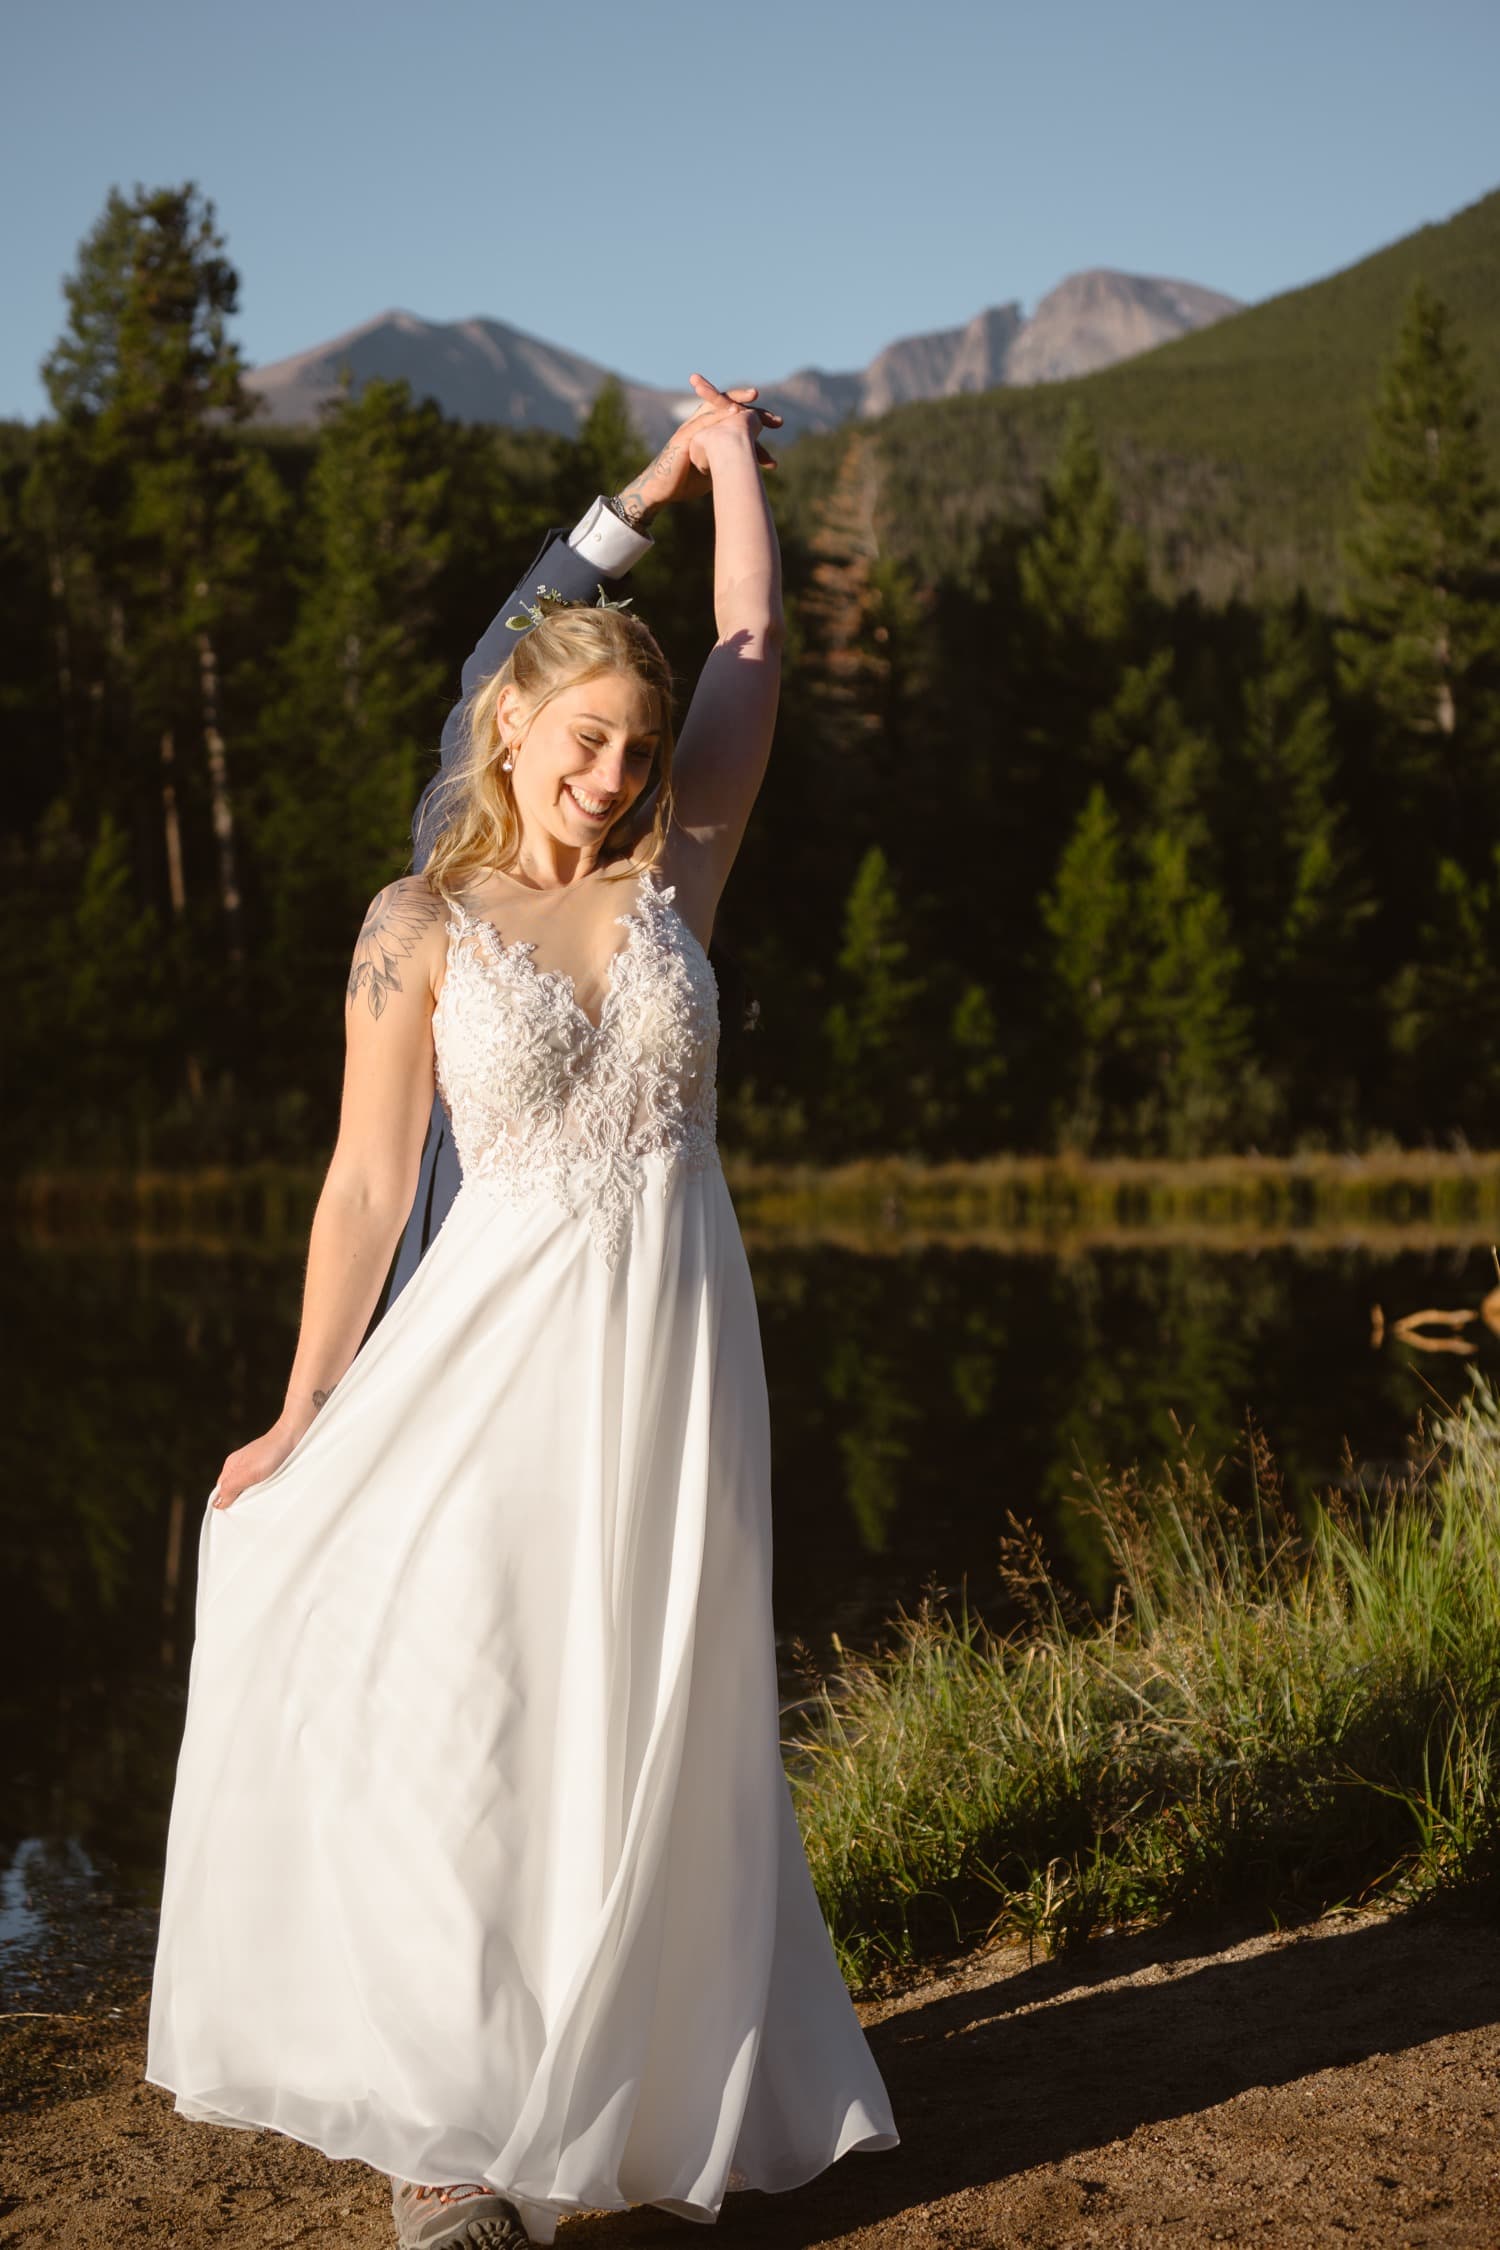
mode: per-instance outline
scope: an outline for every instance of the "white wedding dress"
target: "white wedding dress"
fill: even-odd
[[[893,2115],[823,1925],[781,1761],[770,1591],[770,1468],[766,1390],[751,1278],[715,1145],[716,988],[708,959],[649,870],[610,888],[618,929],[595,1022],[571,972],[537,966],[537,946],[454,906],[433,1028],[439,1083],[463,1166],[463,1185],[429,1252],[284,1464],[226,1510],[204,1506],[188,1706],[171,1815],[145,2074],[187,2118],[276,2131],[417,2183],[488,2182],[516,2202],[537,2244],[570,2212],[647,2203],[706,2222],[730,2188],[791,2189],[851,2150],[894,2147]]]

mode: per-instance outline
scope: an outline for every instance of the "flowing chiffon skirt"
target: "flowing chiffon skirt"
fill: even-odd
[[[274,2130],[419,2183],[486,2181],[514,2199],[538,2244],[567,2212],[651,2203],[690,2219],[713,2220],[729,2187],[790,2189],[851,2150],[894,2147],[893,2114],[822,1922],[781,1761],[771,1604],[770,1462],[765,1381],[751,1279],[722,1171],[686,1172],[649,1157],[625,1256],[611,1269],[592,1248],[587,1222],[543,1200],[518,1207],[482,1183],[465,1184],[427,1256],[284,1465],[224,1511],[205,1503],[188,1705],[170,1824],[146,2070],[188,2119]]]

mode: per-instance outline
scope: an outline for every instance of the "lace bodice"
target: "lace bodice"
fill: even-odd
[[[660,1153],[670,1159],[664,1178],[716,1162],[716,1067],[719,1027],[716,980],[703,948],[673,907],[674,886],[659,886],[649,868],[639,876],[634,905],[614,919],[627,935],[613,955],[598,1023],[584,1011],[569,972],[536,966],[534,939],[506,939],[494,923],[459,904],[450,905],[447,962],[432,1021],[438,1089],[448,1116],[466,1185],[480,1181],[517,1202],[548,1194],[572,1214],[586,1214],[594,1244],[612,1267],[627,1240],[632,1200],[644,1185],[643,1158]]]

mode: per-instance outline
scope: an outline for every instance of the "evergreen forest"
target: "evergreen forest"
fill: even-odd
[[[789,447],[768,482],[782,541],[789,624],[782,708],[771,772],[714,940],[724,1008],[723,1140],[766,1161],[1033,1151],[1115,1156],[1500,1144],[1500,194],[1342,274],[1087,380],[915,406]],[[345,970],[368,897],[407,864],[410,823],[465,656],[542,541],[648,459],[611,382],[575,438],[456,423],[394,381],[343,392],[312,432],[260,429],[232,332],[241,286],[211,202],[191,184],[113,193],[65,285],[65,320],[44,364],[50,416],[0,427],[4,908],[12,981],[3,1135],[11,1169],[322,1159],[336,1126]],[[663,514],[627,589],[675,664],[684,709],[712,636],[710,507]]]

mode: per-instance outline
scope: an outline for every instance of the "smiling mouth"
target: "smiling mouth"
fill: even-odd
[[[605,820],[612,808],[613,799],[600,800],[581,793],[575,784],[565,781],[563,787],[575,805],[586,818],[595,823]]]

